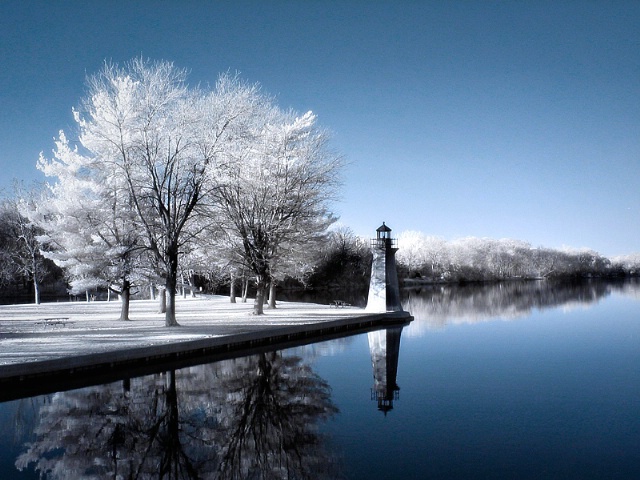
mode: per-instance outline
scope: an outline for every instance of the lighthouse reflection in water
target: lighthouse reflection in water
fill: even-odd
[[[378,409],[386,415],[388,411],[392,410],[394,401],[399,399],[399,394],[400,388],[397,384],[398,362],[399,358],[400,342],[402,327],[387,328],[389,329],[375,331],[368,333],[368,341],[371,357],[373,372],[374,384],[371,390],[371,399],[377,401]]]

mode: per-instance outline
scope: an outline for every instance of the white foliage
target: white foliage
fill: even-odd
[[[435,281],[464,279],[465,280],[491,280],[511,278],[535,278],[559,275],[597,275],[610,273],[611,262],[594,251],[586,248],[578,249],[565,248],[557,250],[540,247],[536,249],[526,242],[507,238],[499,239],[468,237],[447,241],[437,237],[429,237],[420,232],[407,231],[399,235],[400,250],[397,255],[398,261],[414,272],[421,272]]]
[[[267,265],[274,274],[308,269],[300,246],[312,244],[333,220],[326,204],[333,196],[339,159],[326,148],[327,134],[316,126],[316,116],[310,111],[301,116],[280,110],[258,88],[231,75],[221,75],[212,91],[188,88],[185,73],[168,62],[151,63],[137,58],[122,67],[110,63],[88,81],[89,92],[80,109],[72,111],[78,128],[78,145],[71,145],[64,132],[60,132],[51,160],[41,155],[37,167],[54,180],[49,186],[49,196],[38,207],[31,217],[48,232],[41,240],[49,247],[49,257],[69,271],[74,287],[100,281],[110,284],[118,276],[124,281],[141,269],[134,265],[134,252],[146,251],[149,263],[165,281],[172,309],[178,271],[206,263],[206,252],[214,239],[226,238],[227,262],[239,265]],[[173,324],[172,313],[167,311],[167,324]],[[190,264],[179,267],[179,257]]]

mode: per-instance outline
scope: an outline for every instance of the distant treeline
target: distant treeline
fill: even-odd
[[[590,249],[565,249],[561,250],[542,247],[534,247],[527,242],[510,239],[495,239],[470,237],[447,241],[439,237],[429,236],[419,232],[409,231],[401,234],[398,238],[399,250],[397,254],[397,260],[402,276],[416,281],[435,282],[458,282],[493,281],[509,279],[556,278],[562,279],[579,278],[636,276],[640,274],[640,253],[612,258],[608,258]]]

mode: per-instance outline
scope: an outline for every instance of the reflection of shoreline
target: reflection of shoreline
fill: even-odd
[[[408,330],[408,335],[419,336],[424,330],[444,328],[447,324],[475,323],[495,319],[510,320],[530,315],[534,309],[540,310],[564,306],[570,308],[587,307],[616,292],[637,298],[640,296],[640,283],[636,281],[626,282],[589,281],[569,283],[542,280],[522,282],[504,282],[486,285],[437,285],[403,290],[403,307],[414,316],[414,321]]]

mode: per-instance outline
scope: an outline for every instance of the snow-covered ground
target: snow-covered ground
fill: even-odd
[[[363,309],[349,307],[338,309],[323,305],[286,302],[279,302],[275,310],[265,308],[265,315],[259,316],[252,315],[253,302],[231,304],[228,297],[218,296],[201,296],[197,298],[177,298],[176,303],[176,314],[180,327],[164,327],[164,314],[157,313],[158,307],[157,301],[143,300],[131,301],[130,321],[119,321],[120,302],[72,302],[44,303],[40,305],[10,305],[0,306],[0,365],[14,364],[163,344],[242,333],[289,325],[299,325],[339,319],[365,314]]]

